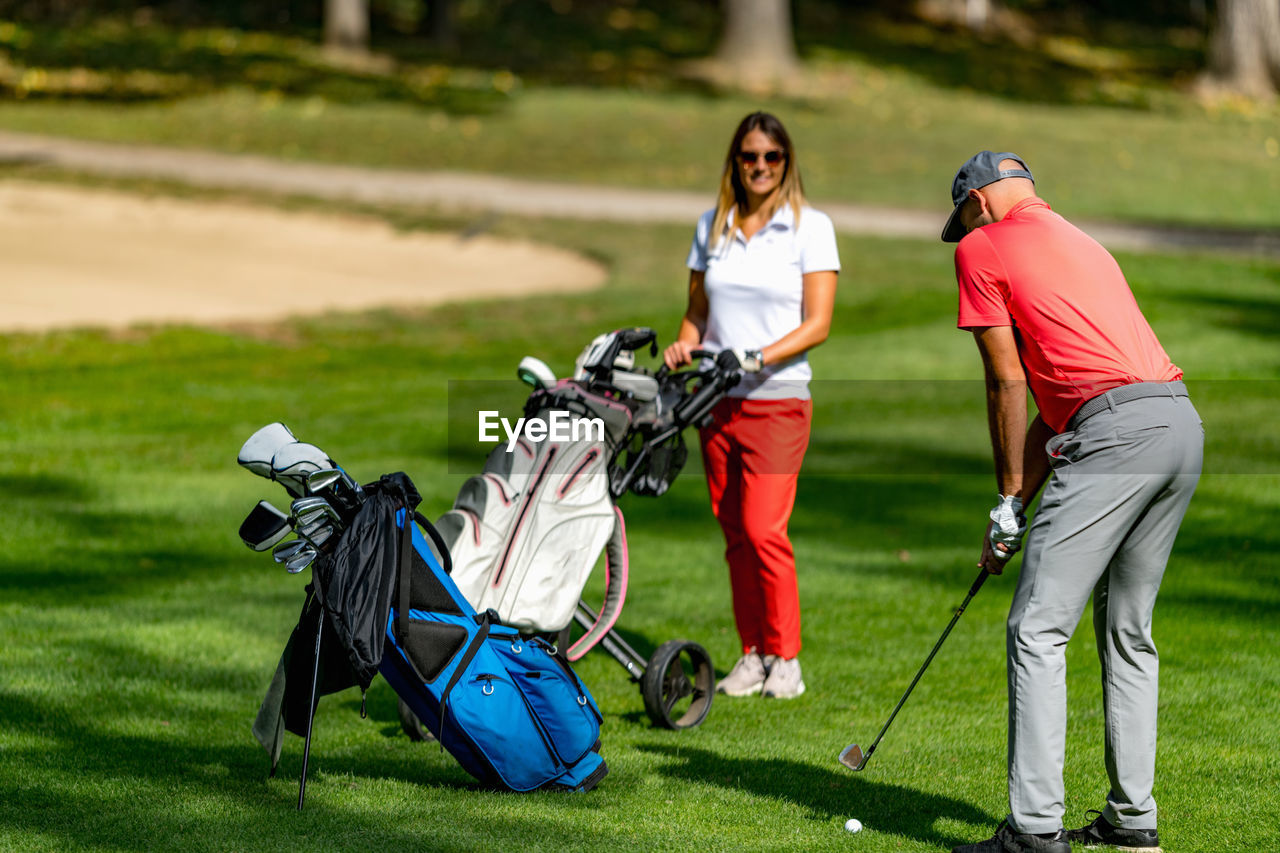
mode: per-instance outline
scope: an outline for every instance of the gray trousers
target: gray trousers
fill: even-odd
[[[1150,633],[1154,603],[1175,537],[1200,476],[1204,428],[1188,397],[1154,397],[1123,402],[1084,421],[1078,429],[1057,435],[1046,444],[1053,471],[1027,536],[1023,561],[1007,625],[1009,712],[1008,748],[1009,822],[1018,832],[1047,833],[1062,828],[1065,808],[1063,773],[1066,732],[1065,648],[1092,593],[1105,716],[1105,760],[1111,787],[1103,814],[1112,825],[1130,828],[1156,828],[1156,806],[1153,796],[1158,690],[1158,656]]]

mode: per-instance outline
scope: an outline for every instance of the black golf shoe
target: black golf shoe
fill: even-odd
[[[1067,831],[1066,838],[1069,842],[1081,844],[1087,847],[1106,846],[1118,851],[1141,851],[1141,853],[1160,853],[1160,848],[1157,829],[1127,829],[1114,826],[1104,818],[1101,812],[1090,810],[1087,815],[1097,815],[1091,824],[1081,828]]]
[[[1033,834],[1018,833],[1011,828],[1006,821],[1001,823],[993,837],[978,843],[954,847],[951,853],[1071,853],[1071,848],[1065,839],[1065,835],[1061,830],[1048,836]]]

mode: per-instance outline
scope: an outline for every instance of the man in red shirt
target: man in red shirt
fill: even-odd
[[[988,415],[999,493],[978,564],[997,575],[1027,537],[1026,551],[1006,627],[1009,692],[1008,780],[1010,813],[991,840],[955,848],[955,853],[1070,852],[1070,842],[1159,851],[1153,786],[1159,661],[1151,635],[1152,612],[1166,562],[1201,471],[1203,429],[1185,386],[1140,310],[1119,267],[1109,252],[1038,199],[1030,170],[1016,154],[981,151],[962,166],[952,183],[953,211],[941,239],[957,243],[955,265],[959,291],[959,327],[973,332],[985,367]],[[1065,647],[1091,596],[1104,696],[1106,766],[1111,788],[1096,820],[1081,829],[1063,831],[1065,793],[1062,775],[1066,733]],[[1030,529],[1021,511],[1049,479]],[[1026,394],[1029,387],[1039,412],[1028,427]]]

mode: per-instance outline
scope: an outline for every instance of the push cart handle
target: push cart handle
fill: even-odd
[[[691,360],[706,358],[714,358],[716,353],[705,350],[699,349],[690,351],[689,355]],[[673,371],[664,363],[655,374],[655,378],[660,382],[670,375]]]
[[[710,378],[690,397],[677,406],[674,415],[676,423],[682,427],[699,421],[724,397],[726,392],[740,381],[741,373],[735,369],[728,371],[718,368],[706,372]],[[714,354],[698,350],[699,357],[713,357]]]

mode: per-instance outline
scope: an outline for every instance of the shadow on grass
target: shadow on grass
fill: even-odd
[[[1086,35],[1061,28],[1062,22],[1041,16],[1015,34],[976,35],[962,26],[935,25],[906,16],[893,16],[861,11],[846,11],[826,3],[801,18],[800,34],[804,42],[858,55],[874,68],[897,68],[927,79],[940,87],[969,89],[1033,103],[1079,104],[1094,103],[1132,107],[1148,106],[1149,88],[1167,88],[1169,79],[1178,73],[1189,74],[1197,70],[1202,59],[1198,49],[1176,46],[1161,29],[1129,26],[1106,42],[1096,26]]]
[[[312,30],[290,37],[225,29],[184,29],[134,23],[104,17],[78,26],[12,25],[0,32],[0,45],[13,65],[0,69],[0,90],[26,99],[57,98],[131,102],[192,97],[230,88],[246,88],[266,93],[316,97],[340,102],[399,101],[460,114],[490,112],[506,104],[509,84],[487,72],[469,72],[447,67],[390,69],[375,62],[338,64],[320,50]]]
[[[208,547],[209,542],[236,543],[239,519],[213,513],[199,531],[193,531],[180,512],[189,506],[129,511],[103,508],[115,502],[111,494],[72,476],[0,474],[0,494],[6,494],[6,520],[19,547],[0,553],[0,595],[10,601],[52,606],[97,605],[118,597],[137,602],[155,590],[196,578],[221,576],[250,565],[273,566],[269,555],[243,551],[243,559],[231,559],[225,549]]]
[[[343,795],[367,781],[394,779],[443,790],[474,791],[482,788],[449,757],[403,740],[402,748],[354,755],[328,752],[320,724],[313,747],[308,786],[311,819],[296,816],[294,808],[302,754],[302,739],[287,738],[276,778],[287,785],[282,795],[268,779],[269,757],[248,736],[248,718],[234,743],[210,742],[207,725],[216,729],[214,720],[161,722],[157,713],[154,734],[121,734],[90,708],[51,705],[6,690],[0,693],[5,730],[35,745],[5,749],[4,764],[9,769],[0,787],[0,826],[63,838],[67,849],[79,848],[86,837],[108,849],[175,849],[182,841],[207,833],[237,847],[246,838],[293,837],[299,826],[332,820],[335,811],[357,831],[397,840],[412,849],[465,849],[425,838],[421,828],[397,827],[384,816],[362,816],[342,807]],[[166,808],[154,798],[165,791],[174,791],[178,802],[190,803],[209,798],[228,800],[235,806],[218,812],[203,829],[198,810]],[[192,735],[183,729],[198,725],[205,731]]]
[[[318,13],[297,8],[278,20],[243,10],[256,4],[231,4],[195,12],[196,4],[170,5],[164,14],[126,20],[82,14],[59,26],[56,11],[41,24],[14,30],[3,45],[20,67],[90,70],[44,81],[43,88],[21,90],[24,96],[94,97],[121,100],[187,95],[230,86],[346,100],[389,99],[429,104],[460,112],[488,109],[505,98],[506,90],[448,79],[456,62],[501,73],[510,70],[531,81],[561,85],[678,90],[714,95],[716,88],[684,72],[683,62],[713,54],[724,21],[712,4],[663,1],[635,5],[598,2],[563,4],[497,2],[473,5],[451,23],[454,38],[437,43],[428,37],[427,15],[396,23],[375,3],[372,43],[382,54],[427,71],[415,87],[412,75],[365,72],[328,66],[311,54],[320,37]],[[1166,29],[1132,27],[1105,40],[1094,18],[1088,31],[1062,32],[1062,22],[1039,14],[1015,36],[980,39],[964,28],[939,26],[877,10],[851,9],[847,3],[810,1],[795,6],[796,41],[801,48],[856,54],[873,68],[900,68],[949,88],[961,87],[1041,103],[1113,103],[1142,107],[1149,88],[1166,87],[1172,75],[1197,71],[1202,61],[1199,47],[1179,46]],[[280,33],[246,32],[234,28],[259,27]]]
[[[497,846],[532,850],[609,849],[616,844],[615,829],[584,817],[566,824],[567,812],[593,813],[600,799],[552,792],[514,795],[486,790],[434,743],[413,744],[395,731],[396,743],[352,748],[348,738],[328,736],[330,716],[350,713],[350,701],[322,703],[310,762],[306,810],[295,810],[303,740],[288,736],[275,780],[268,779],[268,757],[249,737],[249,719],[229,732],[224,716],[210,710],[166,719],[174,708],[158,708],[155,717],[121,715],[74,698],[63,701],[36,700],[12,690],[0,690],[0,722],[10,739],[0,757],[0,838],[20,838],[39,849],[170,850],[181,849],[294,850],[309,837],[323,838],[327,849],[382,849],[468,851]],[[378,722],[394,714],[394,693],[384,685],[374,691]],[[385,790],[389,783],[411,785],[396,794]],[[540,844],[538,840],[554,829],[554,843]]]
[[[157,530],[175,530],[176,520],[170,516],[89,510],[100,498],[81,479],[46,475],[32,476],[9,474],[0,476],[0,492],[8,496],[9,525],[21,524],[24,518],[37,520],[39,524],[64,528],[66,534],[0,556],[0,592],[7,600],[44,604],[56,604],[110,596],[133,586],[143,577],[171,582],[190,570],[199,556],[160,546]]]
[[[802,762],[777,758],[735,758],[696,748],[648,744],[636,748],[668,759],[654,771],[668,778],[703,785],[714,785],[745,792],[760,798],[798,804],[809,812],[814,820],[828,822],[855,812],[866,826],[878,832],[900,835],[948,849],[966,839],[936,831],[935,824],[944,819],[977,825],[995,824],[995,818],[970,804],[946,796],[926,793],[902,786],[872,782],[848,771],[819,768]]]
[[[22,558],[0,560],[0,593],[6,600],[50,606],[98,603],[123,595],[133,598],[216,568],[225,568],[196,553],[178,548],[150,547],[106,551],[101,546],[85,547],[73,540],[48,546],[40,552],[40,562]],[[172,530],[171,526],[148,519],[112,514],[95,514],[90,523],[103,525],[113,534],[143,542],[161,530]]]
[[[1221,292],[1213,293],[1170,293],[1167,298],[1183,303],[1202,321],[1224,328],[1232,329],[1273,341],[1280,326],[1280,295],[1272,299],[1254,297],[1234,296]],[[1280,288],[1280,265],[1267,271],[1276,285]]]
[[[974,534],[975,518],[983,519],[993,489],[991,475],[952,474],[951,476],[898,475],[801,475],[789,529],[794,541],[813,536],[827,543],[852,549],[885,548],[891,542],[905,542],[909,547],[961,544],[981,540],[981,524]],[[646,535],[658,530],[664,538],[722,536],[711,512],[701,470],[695,467],[684,474],[678,486],[656,500],[627,497],[621,502],[630,532]],[[957,456],[955,466],[963,469],[970,460]],[[918,466],[923,455],[919,452],[913,456]],[[911,456],[906,446],[901,451],[904,456]]]

